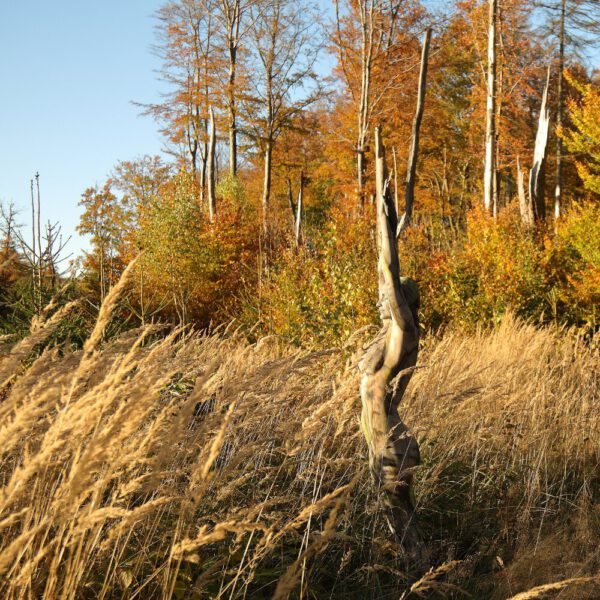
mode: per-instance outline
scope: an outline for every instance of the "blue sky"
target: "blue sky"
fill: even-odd
[[[159,64],[149,48],[154,40],[154,11],[161,5],[161,0],[104,0],[100,2],[23,0],[0,0],[0,201],[6,204],[12,201],[22,210],[20,221],[28,220],[29,181],[37,170],[40,174],[43,220],[60,220],[65,233],[75,235],[70,250],[78,251],[84,242],[74,234],[79,214],[77,204],[82,191],[90,185],[101,184],[114,164],[121,159],[129,159],[144,153],[157,154],[163,145],[154,123],[150,118],[138,116],[139,109],[131,104],[132,100],[148,102],[157,99],[159,87],[154,71]]]

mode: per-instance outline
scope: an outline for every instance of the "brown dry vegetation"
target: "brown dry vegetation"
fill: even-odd
[[[366,450],[358,424],[360,405],[355,360],[368,332],[360,333],[344,350],[310,351],[295,350],[273,336],[252,345],[230,331],[207,335],[145,327],[104,343],[103,332],[119,290],[110,293],[95,329],[82,352],[59,347],[40,348],[69,308],[45,323],[35,323],[31,334],[0,361],[0,438],[2,479],[0,493],[0,596],[7,599],[102,598],[367,598],[466,597],[498,599],[522,598],[600,599],[600,516],[598,466],[600,457],[599,358],[594,346],[570,332],[538,328],[507,318],[496,331],[471,334],[448,333],[440,339],[427,338],[401,412],[421,442],[424,465],[419,470],[416,496],[434,570],[419,579],[391,541],[368,476]]]

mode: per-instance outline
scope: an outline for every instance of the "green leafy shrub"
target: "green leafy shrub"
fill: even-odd
[[[600,301],[600,206],[595,201],[574,206],[559,222],[555,236],[547,242],[545,267],[556,305],[555,312],[569,322],[596,328],[598,324],[598,309]]]

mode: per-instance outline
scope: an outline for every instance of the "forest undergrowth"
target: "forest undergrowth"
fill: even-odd
[[[597,345],[567,329],[539,328],[507,316],[498,328],[470,333],[448,332],[424,339],[419,363],[401,407],[401,415],[420,441],[423,463],[417,474],[416,501],[433,569],[418,574],[393,542],[368,474],[366,445],[360,433],[357,359],[372,330],[359,331],[343,349],[310,351],[293,347],[275,335],[250,343],[234,331],[218,330],[208,334],[148,325],[107,341],[103,336],[124,282],[112,289],[82,351],[46,342],[74,307],[69,305],[33,323],[30,335],[5,351],[0,361],[0,597],[11,599],[214,598],[533,598],[600,599],[600,480],[600,368]]]

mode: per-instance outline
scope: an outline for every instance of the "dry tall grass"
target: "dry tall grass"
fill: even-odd
[[[81,353],[54,347],[35,353],[63,315],[37,325],[31,335],[0,362],[0,440],[2,476],[0,494],[0,597],[8,599],[132,598],[373,598],[462,597],[467,590],[476,598],[506,598],[536,586],[560,583],[519,597],[536,598],[557,589],[561,598],[600,598],[598,468],[600,453],[600,401],[597,353],[568,332],[543,331],[508,318],[496,332],[470,335],[452,334],[427,341],[403,407],[403,416],[421,440],[424,464],[419,473],[416,498],[435,569],[415,582],[408,557],[399,556],[384,523],[367,474],[365,446],[359,431],[358,380],[352,350],[311,352],[292,349],[273,337],[252,345],[233,334],[200,335],[178,330],[167,334],[149,326],[105,344],[101,339],[114,296],[109,298],[94,333]]]

